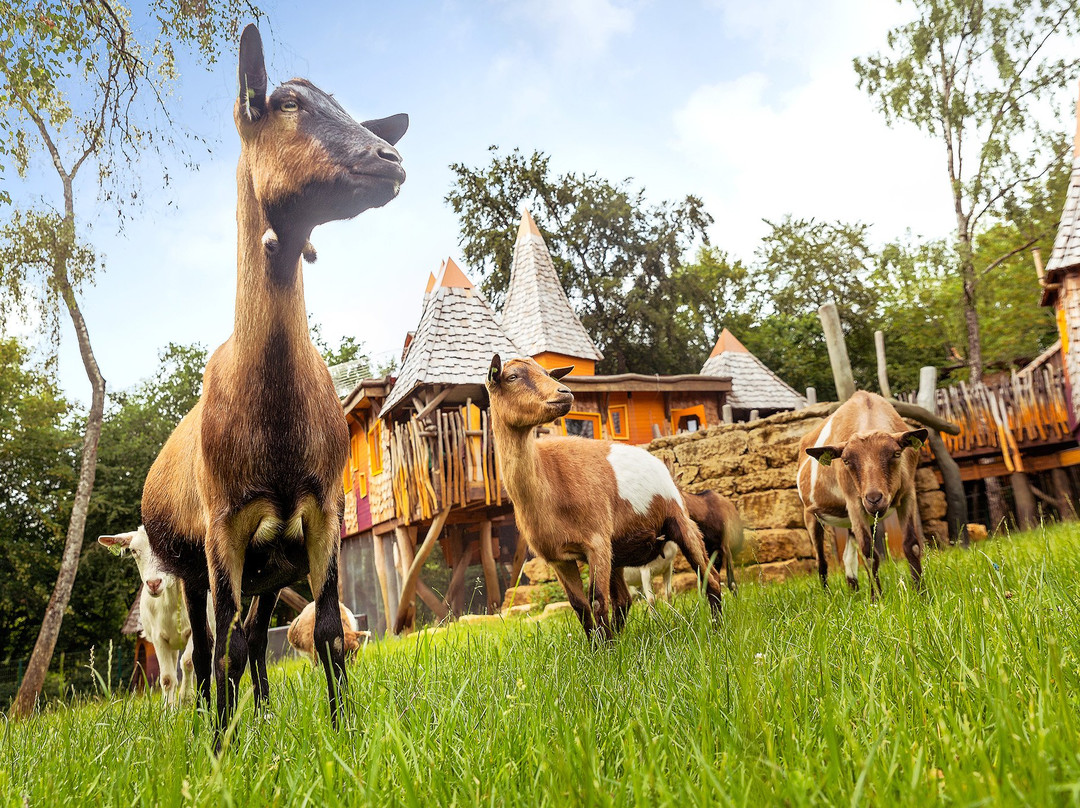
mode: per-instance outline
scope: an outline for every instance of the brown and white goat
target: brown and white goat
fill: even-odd
[[[532,359],[514,359],[503,365],[498,355],[493,356],[487,382],[496,453],[505,486],[513,502],[518,529],[532,551],[551,565],[588,635],[609,639],[623,624],[631,602],[622,572],[624,567],[645,565],[659,555],[664,539],[675,542],[699,574],[706,576],[710,603],[718,613],[722,602],[719,576],[710,568],[700,533],[688,515],[679,492],[663,462],[639,447],[578,437],[558,437],[537,441],[535,428],[568,414],[574,395],[559,381],[571,368],[546,371]],[[589,563],[590,597],[585,596],[577,563],[580,559]]]
[[[288,626],[287,639],[291,646],[298,652],[316,661],[317,657],[314,642],[315,604],[310,602]],[[345,653],[356,652],[371,639],[371,632],[359,630],[358,622],[355,616],[344,604],[339,602],[339,612],[344,634]]]
[[[857,590],[859,549],[867,560],[873,554],[871,593],[880,591],[879,566],[885,552],[884,517],[896,510],[903,532],[903,546],[914,585],[922,588],[923,535],[917,507],[914,480],[919,451],[928,436],[927,428],[910,430],[887,400],[877,395],[860,390],[801,441],[797,486],[804,508],[804,519],[817,553],[819,573],[823,586],[827,585],[828,566],[824,548],[824,526],[847,527],[853,531],[844,551],[844,564],[848,585]]]
[[[249,651],[257,708],[266,699],[265,632],[279,588],[307,575],[316,603],[314,639],[327,676],[331,720],[337,722],[339,693],[346,686],[343,635],[338,609],[339,515],[343,506],[341,477],[348,453],[348,428],[326,365],[309,336],[301,264],[312,228],[328,221],[349,218],[394,199],[405,177],[395,144],[409,125],[405,115],[359,124],[332,97],[305,80],[294,78],[268,93],[261,38],[253,24],[242,33],[239,57],[240,93],[233,112],[241,143],[237,177],[238,272],[234,332],[207,362],[202,397],[169,438],[146,478],[142,504],[144,523],[155,551],[184,583],[194,640],[194,662],[201,698],[210,700],[211,645],[203,617],[208,589],[213,595],[217,630],[213,653],[219,731],[228,725]],[[242,594],[263,595],[246,626],[237,624]]]
[[[684,501],[690,516],[701,532],[707,554],[714,559],[717,567],[723,564],[728,588],[733,594],[738,590],[734,574],[733,553],[739,551],[744,541],[744,531],[742,519],[734,503],[712,490],[695,493],[682,491]]]

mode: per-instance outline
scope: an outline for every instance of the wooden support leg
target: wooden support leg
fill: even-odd
[[[449,508],[445,508],[433,519],[423,543],[418,549],[403,581],[401,596],[393,629],[395,634],[400,634],[407,630],[411,630],[415,622],[415,609],[412,605],[421,568],[432,550],[449,514]]]
[[[484,573],[485,588],[488,614],[497,614],[500,608],[502,600],[495,560],[492,524],[490,520],[485,520],[480,526],[480,555]]]
[[[1037,526],[1038,520],[1035,499],[1027,475],[1023,472],[1016,471],[1010,475],[1010,481],[1013,491],[1018,525],[1021,530],[1030,530]]]
[[[984,482],[985,490],[987,498],[991,533],[1001,530],[1006,524],[1008,515],[1000,480],[995,477],[987,477]]]
[[[1064,521],[1077,520],[1077,512],[1068,475],[1063,468],[1056,468],[1051,470],[1051,478],[1054,488],[1054,492],[1060,517]]]

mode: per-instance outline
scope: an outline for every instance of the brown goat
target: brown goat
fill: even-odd
[[[239,682],[250,653],[257,709],[268,695],[265,667],[266,631],[278,589],[306,575],[315,598],[314,638],[327,676],[331,720],[337,725],[338,694],[346,686],[343,633],[337,606],[339,523],[343,502],[341,475],[348,456],[348,428],[325,363],[309,337],[300,255],[310,253],[309,235],[317,224],[353,216],[394,199],[405,176],[395,144],[408,126],[406,115],[358,124],[327,94],[300,78],[284,83],[269,94],[259,31],[250,24],[241,37],[239,60],[240,93],[233,112],[242,145],[237,172],[238,269],[234,332],[207,362],[202,397],[170,437],[150,471],[144,487],[142,513],[151,544],[169,571],[183,579],[192,626],[194,663],[201,698],[210,701],[211,654],[204,614],[208,589],[214,597],[216,632],[213,654],[219,732],[227,726],[235,705]],[[237,625],[242,594],[263,595],[247,625]]]
[[[559,381],[571,368],[546,371],[533,360],[511,360],[504,365],[496,354],[491,361],[487,383],[496,452],[504,484],[513,502],[518,529],[532,551],[551,565],[588,635],[608,640],[624,623],[630,600],[621,568],[644,565],[658,555],[665,539],[675,542],[700,575],[706,576],[710,603],[718,613],[722,602],[719,576],[710,568],[700,533],[686,511],[682,498],[663,462],[637,446],[575,437],[559,437],[537,441],[535,428],[568,414],[573,402],[572,392]],[[581,559],[589,564],[591,596],[586,599],[577,563]],[[614,620],[608,614],[613,605]]]
[[[885,552],[884,517],[896,510],[902,527],[904,551],[915,588],[922,588],[923,535],[917,508],[914,479],[919,450],[929,434],[926,428],[910,430],[891,405],[878,395],[860,390],[801,441],[797,486],[804,508],[804,519],[815,548],[822,585],[827,586],[828,565],[824,549],[824,525],[848,527],[853,531],[843,553],[847,581],[854,590],[858,588],[858,548],[867,560],[873,554],[871,586],[873,597],[880,591],[879,566]]]
[[[287,640],[295,650],[315,660],[317,656],[314,640],[315,612],[315,604],[310,602],[288,626]],[[358,624],[354,615],[344,604],[339,602],[339,612],[344,635],[345,653],[358,651],[370,638],[370,632],[358,630]]]
[[[737,589],[734,572],[733,553],[740,549],[744,540],[744,532],[742,520],[735,505],[728,499],[711,490],[694,493],[682,491],[684,501],[690,516],[700,529],[707,554],[715,559],[714,563],[718,566],[724,564],[727,587],[732,593],[736,593]]]

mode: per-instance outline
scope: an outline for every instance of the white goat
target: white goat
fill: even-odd
[[[673,572],[674,559],[678,551],[678,546],[673,541],[666,541],[663,546],[660,555],[646,565],[639,567],[626,567],[623,571],[624,578],[631,591],[640,591],[651,606],[655,603],[655,597],[652,587],[653,576],[663,573],[664,599],[670,601],[671,597],[671,583]]]
[[[179,656],[189,643],[191,631],[180,580],[161,569],[160,559],[152,552],[145,529],[140,525],[137,530],[121,534],[100,536],[97,541],[119,555],[129,550],[137,565],[143,584],[140,594],[140,618],[142,625],[142,635],[153,644],[159,665],[159,680],[167,705],[172,705],[191,694],[194,676],[185,675],[180,686],[177,667]]]

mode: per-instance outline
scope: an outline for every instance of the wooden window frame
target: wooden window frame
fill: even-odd
[[[628,404],[617,404],[608,407],[608,427],[611,438],[618,440],[630,440]],[[615,430],[612,415],[614,411],[620,411],[623,429],[621,433]]]
[[[671,414],[671,430],[673,435],[678,434],[678,424],[680,419],[687,416],[697,416],[699,423],[698,431],[707,429],[707,423],[704,404],[695,406],[678,409],[672,409]]]
[[[594,439],[599,440],[603,439],[602,430],[602,419],[600,413],[590,412],[568,412],[562,419],[562,433],[565,437],[569,435],[566,423],[568,419],[573,420],[584,420],[591,421],[594,426]]]

